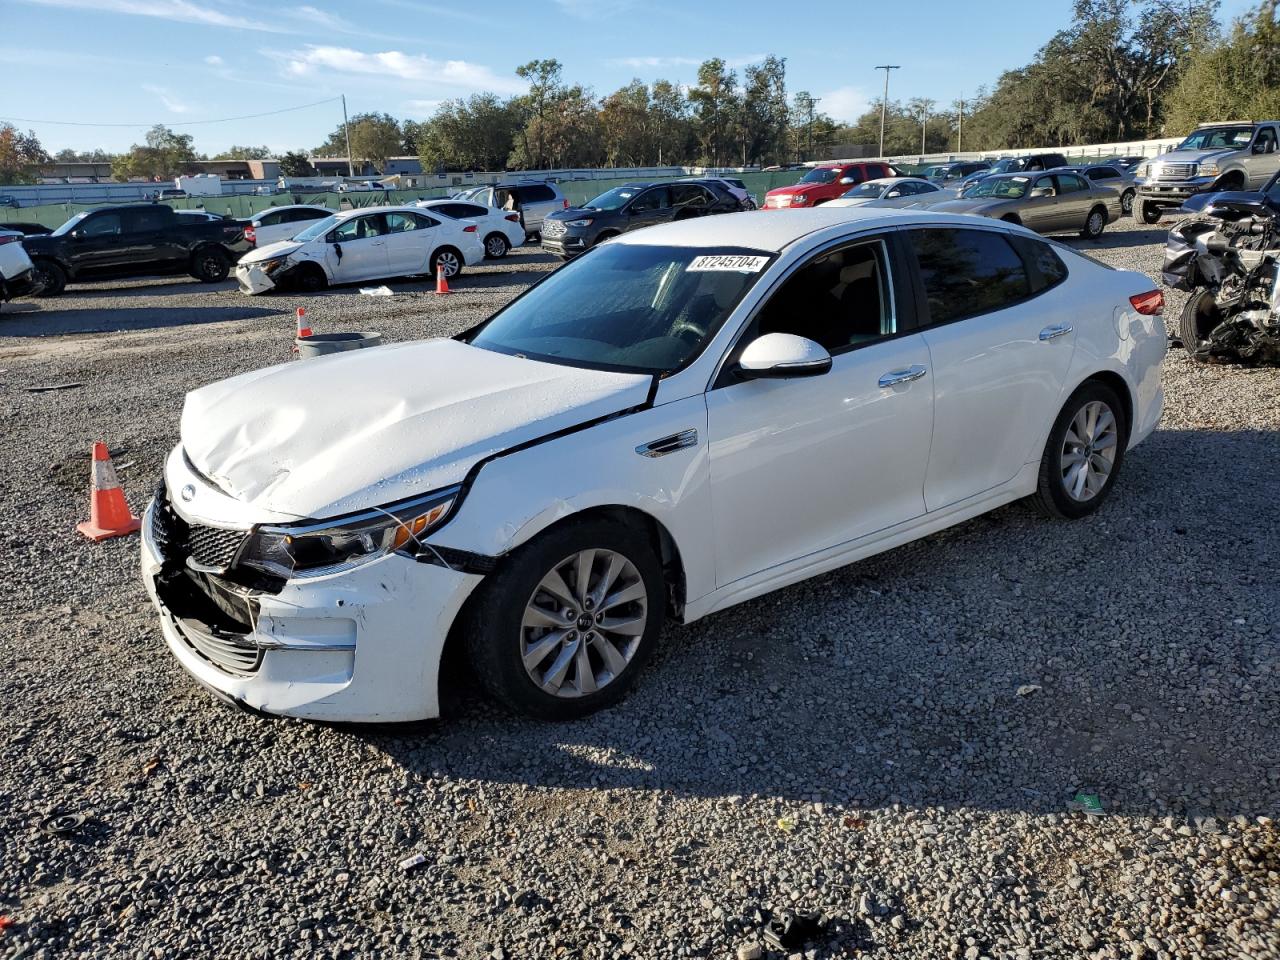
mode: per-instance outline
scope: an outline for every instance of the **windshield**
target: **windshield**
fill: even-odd
[[[322,236],[335,227],[339,221],[338,215],[333,215],[317,221],[291,238],[296,241],[305,242],[310,241]]]
[[[999,161],[990,168],[990,172],[997,173],[1015,172],[1022,169],[1023,161],[1018,158],[1006,158]]]
[[[853,198],[874,199],[879,197],[882,191],[886,189],[885,185],[872,182],[867,182],[854,187],[842,194],[844,198]]]
[[[608,191],[587,202],[583,208],[605,211],[618,210],[644,188],[640,186],[623,186]]]
[[[89,211],[84,211],[72,217],[51,233],[51,236],[62,236],[68,234],[84,219],[88,216]]]
[[[837,168],[816,168],[809,171],[799,182],[821,184],[829,183],[835,180],[839,172]]]
[[[478,347],[538,360],[606,370],[662,375],[676,371],[697,356],[774,258],[773,254],[737,247],[701,248],[607,244],[562,267],[498,313],[473,336],[470,342]]]
[[[964,199],[982,198],[1009,199],[1017,199],[1022,197],[1026,194],[1030,180],[1026,177],[993,177],[977,182],[964,192]]]
[[[1176,149],[1200,150],[1218,148],[1244,148],[1251,140],[1255,129],[1252,125],[1231,127],[1219,127],[1196,130],[1180,143]]]

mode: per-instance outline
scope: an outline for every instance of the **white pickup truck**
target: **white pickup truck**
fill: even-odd
[[[1201,192],[1252,190],[1260,188],[1280,167],[1280,121],[1243,121],[1202,124],[1172,151],[1142,162],[1136,169],[1137,195],[1133,213],[1147,223],[1155,223],[1166,208],[1177,208],[1190,196]]]

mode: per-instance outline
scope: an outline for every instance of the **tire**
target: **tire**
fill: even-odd
[[[1158,222],[1162,214],[1162,209],[1156,205],[1141,201],[1137,201],[1137,207],[1142,221],[1147,224],[1153,224]]]
[[[1097,510],[1110,494],[1122,466],[1129,428],[1122,404],[1112,389],[1099,381],[1091,380],[1081,385],[1067,400],[1053,425],[1043,453],[1033,502],[1044,515],[1066,519],[1079,519]],[[1071,456],[1090,467],[1082,479],[1074,463],[1063,463],[1069,447]]]
[[[295,286],[300,292],[311,293],[316,293],[327,288],[328,284],[327,276],[319,265],[313,263],[300,266],[295,274],[294,281]]]
[[[42,288],[38,296],[43,297],[51,297],[62,293],[65,288],[68,279],[65,270],[54,261],[42,259],[33,260],[33,266],[42,283]]]
[[[432,254],[429,265],[429,272],[435,277],[443,267],[445,277],[450,280],[460,275],[463,271],[464,261],[460,252],[451,247],[442,247]]]
[[[510,243],[503,234],[495,232],[486,237],[484,243],[486,259],[500,259],[506,256],[510,249]]]
[[[542,719],[567,720],[585,716],[616,702],[624,695],[656,646],[664,616],[665,584],[655,545],[644,531],[611,520],[586,518],[557,525],[512,553],[498,570],[487,579],[470,602],[463,626],[466,653],[476,676],[491,696],[515,712]],[[603,610],[596,592],[607,573],[617,572],[605,595],[625,598]],[[586,597],[578,588],[579,561],[588,556],[586,583],[590,591]],[[612,623],[626,630],[600,630],[599,622]],[[545,587],[551,582],[558,597]]]
[[[1136,194],[1135,190],[1130,189],[1123,192],[1121,196],[1121,202],[1122,214],[1132,216]]]
[[[1201,290],[1190,297],[1184,306],[1179,318],[1179,336],[1187,353],[1192,359],[1203,362],[1208,361],[1212,355],[1209,348],[1208,333],[1222,321],[1211,291]]]
[[[193,254],[190,271],[192,276],[204,283],[216,283],[225,280],[229,272],[231,264],[230,258],[222,250],[215,247],[207,247],[198,250]]]
[[[1105,207],[1097,206],[1090,211],[1080,235],[1086,239],[1096,240],[1101,236],[1107,226],[1107,213]]]
[[[606,231],[597,236],[594,240],[591,245],[596,246],[620,234],[616,231]]]
[[[1015,214],[1007,214],[1001,217],[1001,221],[1017,225],[1021,225],[1021,219]]]

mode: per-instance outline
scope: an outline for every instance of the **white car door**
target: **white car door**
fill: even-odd
[[[1088,314],[1076,291],[1067,292],[1065,267],[1047,243],[1031,237],[1017,237],[1018,252],[1002,230],[928,228],[906,231],[917,260],[928,312],[920,318],[929,352],[935,402],[933,440],[924,492],[928,510],[941,509],[1010,480],[1030,461],[1039,459],[1050,426],[1059,409],[1075,343],[1073,324]]]
[[[889,274],[892,234],[827,251],[805,262],[768,300],[738,340],[727,365],[707,395],[710,463],[717,584],[721,586],[768,568],[924,515],[923,488],[932,429],[933,400],[928,351],[921,334],[909,332],[909,284]],[[757,336],[773,332],[793,333],[819,342],[833,354],[832,369],[824,375],[790,379],[739,379],[731,370],[737,354]]]
[[[393,212],[384,214],[387,228],[386,243],[389,276],[407,276],[426,273],[429,269],[429,258],[433,248],[439,222],[428,215],[404,212]]]
[[[351,218],[338,225],[327,236],[326,264],[334,283],[349,283],[389,276],[387,250],[385,242],[385,226],[382,214],[368,214]]]

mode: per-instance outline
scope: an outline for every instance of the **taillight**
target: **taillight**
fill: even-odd
[[[478,231],[477,225],[471,224],[463,228],[463,232],[474,233]]]
[[[519,222],[520,218],[519,214],[515,213],[510,213],[505,215],[504,219],[511,222],[515,223]]]
[[[1149,316],[1161,315],[1163,309],[1164,299],[1162,291],[1158,289],[1129,297],[1130,303],[1138,313]]]
[[[570,209],[570,203],[566,197],[563,201],[563,209]]]
[[[256,245],[256,234],[254,226],[251,224],[244,228],[244,238],[250,243]]]
[[[11,242],[17,242],[22,239],[22,235],[0,235],[0,245],[2,245]]]

